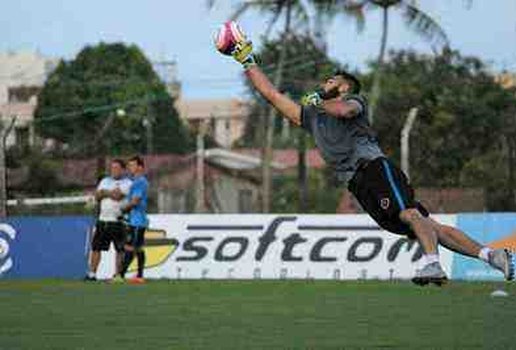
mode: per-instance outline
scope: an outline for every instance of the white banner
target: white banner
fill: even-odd
[[[191,279],[330,279],[338,280],[351,279],[410,279],[420,265],[421,250],[417,242],[407,240],[404,236],[394,235],[382,230],[366,215],[251,215],[150,215],[150,227],[146,234],[146,266],[144,274],[146,278]],[[104,254],[99,271],[99,278],[110,278],[114,271],[114,253]],[[445,271],[451,273],[452,253],[441,249],[441,260]],[[455,225],[455,215],[438,215],[437,220],[450,225]],[[135,262],[129,270],[134,274]]]

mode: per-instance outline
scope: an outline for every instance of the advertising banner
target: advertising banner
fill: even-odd
[[[7,219],[0,224],[0,278],[82,278],[87,268],[86,262],[88,233],[94,221],[91,217],[77,216],[69,217],[15,217]]]
[[[189,279],[327,279],[343,280],[352,279],[409,279],[421,265],[422,251],[417,243],[381,230],[367,215],[250,215],[150,215],[150,226],[146,233],[146,260],[145,277],[150,278]],[[0,224],[0,278],[82,278],[86,272],[89,243],[89,233],[94,223],[92,217],[70,216],[66,217],[28,217],[10,218]],[[509,248],[516,252],[516,213],[435,215],[440,222],[460,228],[477,241],[495,248]],[[461,256],[441,248],[441,261],[450,278],[470,280],[502,280],[502,274],[481,261]],[[114,273],[114,251],[104,252],[99,272],[100,278],[111,278]],[[131,275],[136,267],[134,262],[130,269]]]
[[[365,279],[409,279],[420,265],[422,253],[418,243],[382,230],[366,215],[254,215],[150,215],[150,226],[146,234],[146,262],[145,277],[150,278],[191,279],[324,279],[328,280]],[[114,254],[111,250],[100,265],[99,277],[111,278],[114,271]],[[452,270],[452,253],[445,250],[440,253],[443,267],[449,274]],[[439,215],[438,219],[444,223],[455,225],[456,215]],[[129,271],[136,269],[134,263]]]

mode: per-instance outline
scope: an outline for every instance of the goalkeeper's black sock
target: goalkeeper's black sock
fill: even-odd
[[[136,254],[137,258],[138,271],[137,272],[137,277],[142,278],[143,278],[143,272],[145,264],[145,254],[143,250],[142,251],[138,251]]]
[[[121,274],[122,278],[124,278],[129,266],[131,263],[134,257],[134,252],[132,251],[126,251],[124,255],[123,263],[122,268]]]

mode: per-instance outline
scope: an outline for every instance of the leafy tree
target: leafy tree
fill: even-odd
[[[447,187],[481,187],[487,189],[489,207],[498,210],[515,208],[514,197],[514,156],[516,133],[516,93],[500,86],[482,61],[474,57],[463,57],[457,52],[448,51],[438,56],[422,55],[407,51],[391,52],[384,66],[384,83],[382,96],[379,101],[375,126],[384,150],[395,158],[399,158],[400,132],[409,110],[413,107],[419,107],[419,112],[411,137],[411,177],[416,186]],[[368,76],[367,83],[371,83],[372,77]]]
[[[157,152],[187,152],[192,144],[189,134],[182,124],[174,107],[172,98],[167,94],[165,87],[140,49],[134,45],[128,46],[122,43],[108,44],[101,44],[85,47],[71,62],[62,61],[48,79],[38,98],[38,104],[35,115],[37,132],[43,137],[55,139],[69,147],[69,153],[79,155],[132,153],[146,151],[146,125],[151,128],[153,139],[153,149]]]

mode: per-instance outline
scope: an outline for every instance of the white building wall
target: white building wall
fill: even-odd
[[[32,96],[27,102],[9,101],[9,89],[23,87],[43,87],[45,81],[48,76],[55,68],[60,60],[47,58],[37,53],[31,52],[0,52],[0,115],[2,123],[9,123],[12,117],[16,116],[16,120],[15,127],[7,138],[6,142],[8,147],[17,143],[15,128],[28,128],[32,144],[34,136],[32,123],[37,102],[37,96]]]

